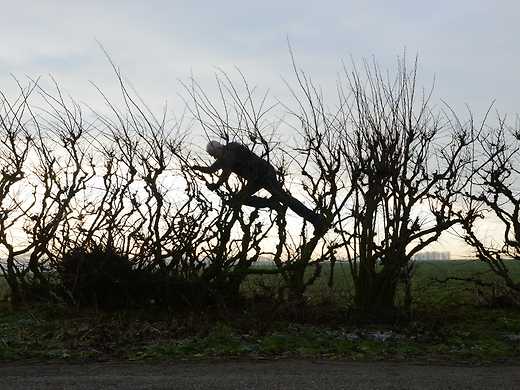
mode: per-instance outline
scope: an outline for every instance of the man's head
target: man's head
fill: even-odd
[[[225,146],[220,143],[217,141],[210,141],[207,145],[206,150],[208,154],[209,154],[216,159],[223,157]]]

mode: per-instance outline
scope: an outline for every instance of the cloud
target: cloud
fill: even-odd
[[[46,0],[29,2],[23,8],[13,2],[4,6],[4,19],[0,27],[0,80],[4,86],[8,73],[38,75],[51,73],[76,95],[95,97],[89,89],[88,79],[109,86],[114,76],[95,40],[102,42],[118,65],[133,83],[154,101],[174,98],[179,90],[178,79],[187,77],[192,71],[203,80],[210,80],[216,66],[230,71],[237,65],[257,84],[276,90],[282,90],[281,76],[290,77],[291,69],[286,37],[290,39],[300,66],[308,71],[315,79],[328,87],[333,85],[343,59],[375,56],[384,67],[392,67],[396,57],[406,49],[410,56],[419,53],[422,73],[421,83],[430,84],[433,74],[437,75],[438,95],[458,106],[468,103],[480,112],[495,97],[499,107],[508,112],[519,112],[516,103],[520,97],[520,87],[517,75],[520,59],[516,38],[520,33],[520,28],[515,19],[520,10],[520,5],[514,1],[488,2],[460,1],[441,1],[434,3],[403,1],[378,1],[356,2],[334,1],[313,2],[268,0],[254,3],[223,1],[217,3],[182,1],[113,1],[67,2]]]

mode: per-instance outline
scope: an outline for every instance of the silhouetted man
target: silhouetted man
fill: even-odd
[[[277,178],[275,168],[269,163],[252,152],[244,145],[234,142],[224,145],[216,141],[210,141],[205,150],[216,160],[210,167],[196,166],[192,168],[205,173],[212,174],[221,169],[222,172],[216,184],[208,184],[209,190],[215,190],[228,180],[230,173],[234,173],[248,182],[236,195],[238,201],[243,204],[258,208],[268,207],[279,211],[281,204],[290,208],[301,217],[313,224],[315,230],[323,225],[323,218],[312,211],[284,190]],[[266,189],[273,197],[268,199],[253,195],[262,188]]]

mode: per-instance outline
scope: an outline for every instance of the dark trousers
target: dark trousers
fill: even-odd
[[[250,181],[243,189],[238,192],[236,196],[238,201],[242,204],[257,208],[270,208],[275,210],[279,210],[284,206],[288,207],[298,215],[309,222],[316,226],[321,222],[320,216],[308,208],[301,202],[287,192],[283,190],[282,186],[277,181],[273,182],[271,181],[263,183],[252,182]],[[266,189],[272,195],[270,198],[258,197],[253,194],[262,188]]]

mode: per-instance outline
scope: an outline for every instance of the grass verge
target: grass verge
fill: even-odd
[[[520,309],[483,306],[476,299],[475,287],[461,282],[437,283],[433,279],[442,279],[451,275],[472,275],[486,271],[477,264],[452,264],[439,262],[435,264],[419,264],[414,282],[414,321],[384,325],[359,325],[353,321],[348,310],[348,298],[351,286],[346,276],[343,282],[337,280],[333,290],[326,287],[327,270],[321,280],[311,289],[307,306],[296,308],[278,304],[268,299],[262,300],[249,299],[234,307],[213,307],[197,311],[159,311],[155,309],[111,312],[88,310],[79,311],[60,305],[42,305],[12,310],[7,303],[0,303],[0,362],[26,359],[79,361],[115,359],[132,360],[154,360],[228,358],[267,358],[294,357],[363,360],[373,360],[475,363],[520,362]],[[262,280],[263,286],[275,282]]]
[[[62,308],[41,306],[15,312],[0,311],[0,361],[27,359],[76,361],[116,359],[131,360],[157,360],[232,357],[264,358],[297,357],[360,360],[383,360],[444,361],[476,363],[520,362],[520,312],[516,310],[494,309],[473,307],[459,308],[449,313],[442,312],[430,313],[420,321],[382,326],[330,325],[316,324],[311,321],[293,321],[278,319],[269,324],[252,325],[250,313],[195,313],[180,315],[176,313],[128,312],[120,313],[70,312]],[[227,321],[223,318],[230,314],[234,320]]]

